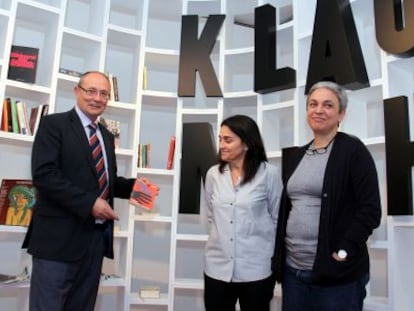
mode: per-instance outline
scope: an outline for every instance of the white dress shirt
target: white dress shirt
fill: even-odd
[[[212,278],[228,282],[247,282],[265,279],[271,275],[271,258],[273,254],[279,203],[282,186],[281,178],[277,168],[269,163],[263,162],[259,168],[254,178],[246,184],[233,186],[230,170],[228,164],[221,174],[218,169],[218,165],[211,167],[207,173],[205,185],[205,195],[207,203],[207,217],[209,229],[209,235],[205,250],[205,273]]]

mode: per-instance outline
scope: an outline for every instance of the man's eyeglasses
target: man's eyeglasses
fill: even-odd
[[[78,85],[79,88],[84,91],[87,96],[94,97],[98,94],[102,99],[109,100],[110,98],[110,93],[106,91],[102,90],[100,91],[96,89],[92,88],[90,89],[86,89],[81,86],[82,85]]]

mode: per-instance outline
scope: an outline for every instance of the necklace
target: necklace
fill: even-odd
[[[306,151],[307,156],[308,155],[325,154],[327,151],[329,147],[332,143],[334,141],[335,137],[333,137],[325,147],[315,148],[311,148],[312,145],[313,147],[313,141],[312,143]]]

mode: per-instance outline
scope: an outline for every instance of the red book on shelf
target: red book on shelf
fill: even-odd
[[[129,202],[135,206],[141,207],[147,210],[151,211],[153,208],[155,200],[159,190],[158,186],[148,181],[138,177],[135,181],[131,194]]]
[[[37,48],[21,46],[13,45],[11,49],[9,64],[8,79],[14,80],[31,83],[35,83],[36,77],[39,49]]]
[[[174,157],[175,147],[175,140],[176,140],[175,136],[171,136],[169,146],[168,156],[167,161],[167,169],[172,169]]]

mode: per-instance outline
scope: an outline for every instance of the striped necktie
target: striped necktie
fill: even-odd
[[[107,177],[107,173],[105,168],[105,164],[101,145],[96,132],[97,126],[94,122],[88,125],[90,131],[89,136],[89,140],[92,152],[92,155],[95,166],[99,180],[100,197],[106,200],[108,196],[109,190]]]

